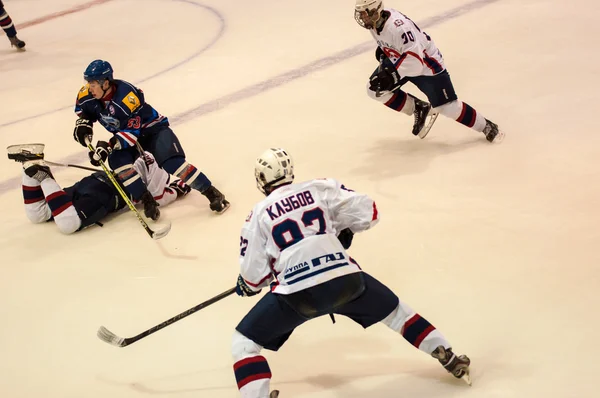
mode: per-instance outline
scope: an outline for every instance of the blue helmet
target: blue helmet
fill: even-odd
[[[96,81],[101,82],[105,80],[113,81],[113,69],[109,62],[102,60],[95,60],[89,64],[84,73],[84,78],[87,82]]]

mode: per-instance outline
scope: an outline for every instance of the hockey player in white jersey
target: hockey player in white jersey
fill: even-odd
[[[278,397],[279,391],[270,391],[271,372],[266,359],[260,355],[262,348],[276,351],[284,344],[296,327],[311,319],[328,314],[340,314],[348,317],[366,328],[380,321],[404,337],[412,345],[439,360],[442,365],[457,378],[462,378],[470,384],[469,357],[454,355],[450,344],[435,327],[404,303],[385,285],[361,270],[358,263],[345,252],[351,244],[354,233],[365,231],[376,225],[379,220],[379,211],[374,201],[367,196],[348,189],[334,179],[320,179],[294,184],[293,160],[285,150],[277,148],[265,151],[256,161],[255,172],[258,189],[267,196],[253,208],[242,229],[240,244],[240,260],[241,268],[236,290],[240,296],[253,296],[270,285],[269,291],[250,311],[237,326],[232,340],[232,351],[236,381],[242,398],[255,398]]]
[[[34,223],[43,223],[47,221],[54,220],[59,230],[65,234],[70,234],[83,229],[94,224],[99,224],[104,217],[125,207],[125,203],[112,183],[104,172],[96,172],[83,178],[72,186],[61,188],[54,178],[50,169],[43,161],[43,151],[35,154],[26,152],[9,154],[9,158],[23,163],[22,184],[25,212],[29,220]],[[164,170],[158,167],[154,158],[149,152],[145,152],[145,156],[137,159],[133,164],[136,170],[159,206],[166,206],[190,192],[191,188],[179,180],[170,182],[170,175]],[[32,147],[44,145],[38,144],[25,145]]]
[[[382,0],[355,0],[355,18],[359,25],[369,30],[377,43],[376,57],[380,64],[370,78],[367,87],[367,95],[394,110],[415,117],[412,134],[422,138],[426,136],[438,115],[441,114],[477,131],[483,133],[489,142],[499,142],[505,137],[496,124],[487,119],[468,104],[459,100],[456,94],[441,53],[430,36],[419,28],[412,20],[397,10],[384,8]],[[428,97],[429,104],[399,89],[407,82],[411,82],[416,86]]]

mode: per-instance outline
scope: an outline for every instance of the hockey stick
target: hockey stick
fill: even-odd
[[[98,161],[100,165],[115,187],[120,195],[123,199],[131,211],[135,213],[139,221],[149,235],[153,239],[157,240],[162,238],[168,234],[171,228],[171,224],[170,221],[167,225],[156,231],[152,230],[148,225],[139,212],[133,204],[125,192],[112,173],[107,167],[102,160],[99,159]],[[95,149],[92,145],[86,136],[86,143],[88,150],[95,153]]]
[[[378,70],[377,72],[380,73],[382,70],[384,57],[383,53],[381,56],[380,54]],[[377,98],[381,97],[381,82],[379,82],[377,86],[376,93],[377,94],[375,94]]]
[[[79,169],[86,170],[94,172],[102,171],[102,170],[89,167],[71,164],[66,164],[49,161],[44,159],[44,162],[51,166],[66,167],[78,168]]]
[[[33,143],[31,144],[21,144],[9,145],[7,148],[8,158],[17,162],[22,163],[35,160],[43,160],[47,164],[53,166],[77,168],[95,172],[103,170],[71,164],[67,164],[49,161],[44,159],[44,152],[45,144],[39,143]]]
[[[229,296],[235,292],[236,288],[234,287],[208,300],[173,317],[164,322],[149,329],[135,336],[127,338],[123,338],[116,335],[103,326],[99,328],[97,335],[101,340],[109,344],[119,347],[124,347],[134,343],[180,320]]]

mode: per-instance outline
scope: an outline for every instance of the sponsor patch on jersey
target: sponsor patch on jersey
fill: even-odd
[[[89,94],[89,84],[85,84],[80,90],[78,94],[78,100],[82,100],[81,99]]]
[[[139,108],[141,104],[139,99],[136,94],[132,91],[127,94],[123,100],[124,105],[128,107],[131,112],[133,112]]]
[[[111,114],[114,115],[115,115],[115,109],[113,105],[109,105],[108,109]]]
[[[397,27],[399,27],[403,25],[405,23],[401,20],[398,19],[394,21],[394,25]]]

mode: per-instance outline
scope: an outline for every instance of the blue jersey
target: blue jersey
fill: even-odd
[[[93,97],[89,91],[89,85],[83,86],[78,94],[75,107],[75,112],[79,117],[83,117],[93,122],[98,122],[117,137],[123,149],[134,146],[139,137],[143,134],[145,129],[158,125],[169,126],[168,118],[159,114],[150,104],[145,102],[143,91],[125,81],[114,79],[112,96],[106,99],[98,100]]]

